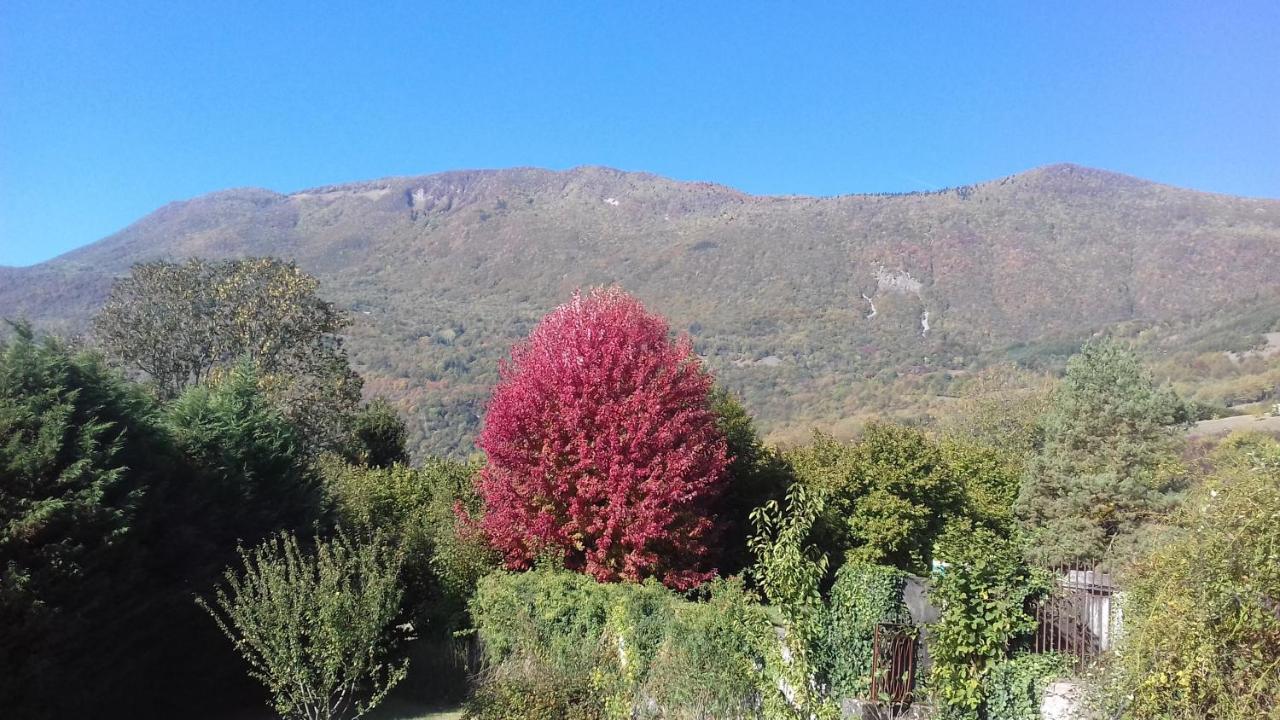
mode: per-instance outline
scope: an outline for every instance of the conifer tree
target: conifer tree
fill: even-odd
[[[1033,558],[1051,565],[1077,559],[1097,560],[1115,538],[1131,532],[1166,508],[1167,496],[1180,478],[1178,425],[1187,421],[1186,407],[1171,390],[1158,386],[1133,352],[1112,339],[1089,342],[1068,363],[1066,376],[1054,394],[1050,410],[1044,419],[1045,437],[1043,450],[1029,462],[1017,505],[1017,513],[1030,530]]]

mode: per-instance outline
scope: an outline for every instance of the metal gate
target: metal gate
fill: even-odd
[[[916,651],[919,638],[919,629],[909,624],[886,624],[877,624],[874,630],[871,673],[870,694],[872,700],[906,705],[911,702],[915,678]]]
[[[1071,659],[1077,672],[1082,672],[1103,652],[1111,648],[1117,616],[1113,601],[1118,589],[1113,582],[1111,575],[1091,566],[1081,564],[1060,569],[1057,587],[1036,609],[1037,628],[1033,640],[1033,652],[1059,652]]]

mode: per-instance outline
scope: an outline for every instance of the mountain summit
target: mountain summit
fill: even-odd
[[[0,317],[27,317],[50,330],[76,332],[102,301],[112,279],[140,260],[273,255],[292,259],[322,279],[324,294],[352,311],[349,347],[372,392],[392,396],[410,414],[420,450],[465,452],[499,357],[542,314],[581,286],[618,283],[695,337],[699,350],[724,383],[739,389],[767,427],[858,414],[858,386],[904,373],[961,372],[1015,344],[1077,340],[1114,322],[1174,322],[1237,303],[1273,298],[1280,269],[1280,201],[1239,198],[1180,189],[1091,168],[1056,164],[989,182],[931,192],[813,197],[754,196],[723,186],[595,167],[556,171],[527,168],[464,171],[328,186],[287,194],[260,189],[226,190],[165,206],[110,237],[31,268],[0,268]]]

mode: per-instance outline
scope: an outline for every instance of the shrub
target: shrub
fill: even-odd
[[[1017,542],[1000,536],[988,529],[961,522],[951,526],[939,541],[938,556],[946,563],[934,573],[930,598],[942,615],[931,628],[930,656],[932,661],[929,683],[947,718],[977,718],[987,699],[990,672],[1008,655],[1012,643],[1035,630],[1035,621],[1029,606],[1050,589],[1049,578],[1028,568],[1022,560],[1023,547]]]
[[[400,609],[401,591],[397,584],[401,555],[389,551],[376,536],[370,543],[358,544],[343,534],[318,542],[314,553],[303,552],[294,536],[283,533],[253,550],[241,550],[242,572],[227,569],[224,587],[218,589],[212,603],[198,600],[250,666],[250,675],[268,688],[273,708],[285,718],[330,719],[359,717],[378,704],[406,673],[406,664],[389,661],[393,625]]]
[[[1228,440],[1213,459],[1216,468],[1184,505],[1177,532],[1139,564],[1125,609],[1125,632],[1120,642],[1121,695],[1133,696],[1129,712],[1135,718],[1239,718],[1272,717],[1280,701],[1280,543],[1280,443],[1260,436],[1237,436]]]
[[[602,584],[583,574],[545,569],[516,574],[500,572],[483,579],[472,602],[471,611],[490,665],[471,704],[475,717],[504,717],[493,707],[528,709],[511,698],[542,693],[556,682],[565,688],[546,694],[566,715],[602,712],[611,717],[757,717],[762,711],[762,696],[778,694],[765,658],[776,646],[776,635],[764,609],[739,581],[718,581],[710,585],[702,602],[685,601],[653,580],[640,584]],[[578,691],[587,679],[596,704],[588,703]]]
[[[486,545],[453,511],[459,503],[474,510],[478,503],[472,483],[475,467],[446,459],[428,458],[419,469],[397,464],[387,468],[354,466],[329,456],[320,464],[325,488],[341,523],[364,531],[380,533],[405,553],[404,580],[407,600],[421,629],[439,636],[465,627],[465,607],[479,579],[493,570],[498,562]]]
[[[612,587],[577,573],[548,570],[536,570],[522,573],[497,572],[482,579],[470,604],[471,614],[491,665],[499,665],[514,656],[536,655],[558,670],[568,670],[593,664],[598,646],[608,630],[623,638],[629,655],[640,658],[640,666],[646,666],[661,639],[660,628],[665,625],[673,596],[661,586],[653,583]]]
[[[604,720],[609,717],[603,699],[587,674],[577,673],[552,672],[540,667],[526,669],[519,677],[488,677],[477,689],[466,705],[463,717],[469,720]]]
[[[1000,661],[991,667],[986,680],[984,717],[994,720],[1040,720],[1044,693],[1049,683],[1067,672],[1068,663],[1064,657],[1055,653],[1039,654],[1018,654]]]
[[[868,697],[870,686],[874,633],[879,623],[909,623],[911,619],[902,598],[907,575],[896,568],[852,562],[841,567],[831,588],[825,615],[825,633],[819,651],[818,664],[829,685],[831,693],[836,697]]]
[[[777,695],[770,683],[766,660],[776,643],[775,631],[764,609],[743,587],[740,581],[717,581],[711,585],[706,602],[678,602],[641,693],[642,701],[663,709],[662,716],[674,720],[700,720],[704,718],[756,718],[763,712],[763,694]]]
[[[486,509],[480,524],[511,569],[526,569],[548,551],[561,555],[564,566],[610,582],[655,577],[674,588],[688,588],[713,577],[715,528],[710,511],[722,491],[728,462],[726,444],[707,401],[713,379],[702,369],[687,337],[672,343],[665,321],[646,312],[639,302],[617,289],[602,289],[574,298],[545,317],[526,340],[513,348],[511,361],[503,364],[478,443],[489,457],[479,485]]]

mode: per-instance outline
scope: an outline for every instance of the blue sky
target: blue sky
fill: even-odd
[[[833,194],[934,188],[993,178],[1064,160],[1216,192],[1280,198],[1280,2],[869,3],[499,2],[139,2],[99,3],[0,1],[0,264],[31,264],[108,235],[169,201],[237,185],[291,191],[322,184],[460,168],[599,164],[726,184],[755,193]]]

